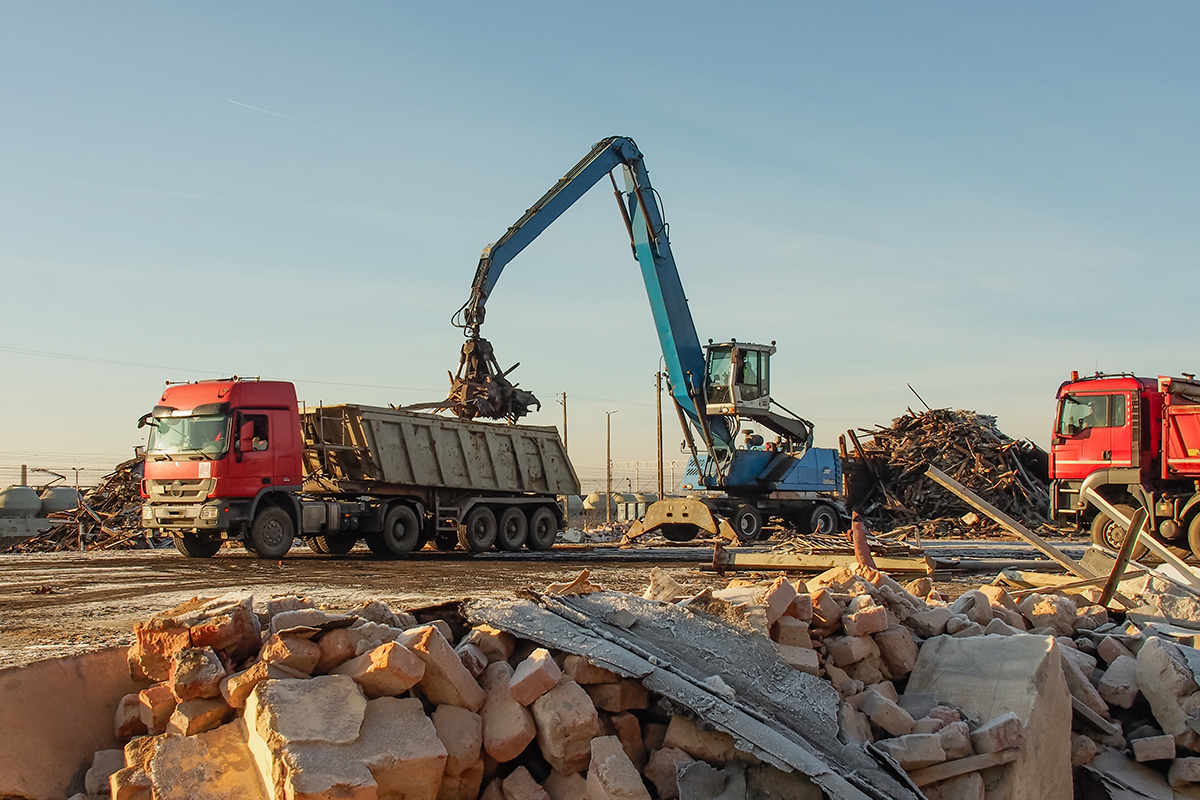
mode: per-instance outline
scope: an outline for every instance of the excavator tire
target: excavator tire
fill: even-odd
[[[751,544],[757,541],[763,529],[761,514],[756,507],[747,503],[737,505],[729,521],[739,541],[744,544]]]

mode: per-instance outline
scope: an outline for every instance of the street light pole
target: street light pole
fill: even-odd
[[[606,524],[611,525],[612,519],[612,470],[611,447],[611,415],[617,411],[606,411],[606,454]]]

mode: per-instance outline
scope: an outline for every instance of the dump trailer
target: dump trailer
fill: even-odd
[[[234,379],[171,385],[141,424],[149,426],[142,526],[171,536],[180,551],[190,557],[211,557],[226,540],[241,540],[249,551],[263,558],[282,558],[300,536],[318,553],[345,554],[361,539],[378,555],[403,556],[433,541],[439,549],[550,549],[564,520],[556,496],[579,493],[578,480],[555,428],[476,422],[410,411],[359,405],[300,408],[291,383]]]

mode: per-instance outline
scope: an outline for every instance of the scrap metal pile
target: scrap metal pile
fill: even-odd
[[[859,429],[865,438],[850,431],[865,488],[860,488],[854,501],[874,530],[886,530],[906,525],[958,519],[972,511],[968,506],[924,476],[926,465],[934,465],[1008,515],[1033,528],[1047,524],[1048,493],[1045,452],[1027,440],[1013,440],[997,428],[995,417],[964,410],[934,409],[921,413],[909,412],[893,421],[891,428]]]
[[[132,548],[144,544],[140,522],[141,498],[140,489],[143,459],[135,458],[122,463],[102,478],[96,486],[83,495],[77,508],[53,514],[48,517],[56,523],[47,531],[9,546],[4,553],[53,552],[66,550]]]

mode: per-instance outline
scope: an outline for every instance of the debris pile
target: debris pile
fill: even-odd
[[[1120,584],[1128,620],[1110,620],[1094,586],[1009,593],[1000,586],[980,586],[949,602],[926,577],[901,585],[881,571],[856,566],[832,569],[808,581],[734,579],[723,589],[691,593],[657,568],[643,596],[601,590],[587,576],[509,601],[470,601],[401,613],[375,601],[341,613],[296,597],[273,598],[258,612],[249,594],[195,599],[138,625],[128,665],[147,688],[121,699],[113,726],[125,749],[97,753],[87,780],[88,798],[406,798],[490,800],[799,798],[1025,798],[1106,797],[1172,796],[1168,788],[1200,784],[1200,656],[1192,646],[1200,634],[1200,597],[1153,573]]]
[[[848,432],[865,478],[865,488],[859,488],[853,501],[875,529],[886,529],[930,521],[947,521],[952,525],[972,510],[955,497],[935,485],[924,476],[926,465],[933,464],[1004,512],[1033,528],[1048,524],[1047,454],[1029,441],[1011,439],[997,428],[995,417],[962,410],[938,409],[917,413],[910,411],[893,421],[891,428],[859,429],[865,436],[861,441],[855,432]],[[962,525],[978,525],[979,521],[969,518]]]
[[[132,548],[144,544],[140,522],[141,499],[140,488],[143,460],[139,457],[120,464],[82,497],[77,508],[49,515],[57,523],[47,531],[9,546],[4,553],[51,552],[84,549]]]

